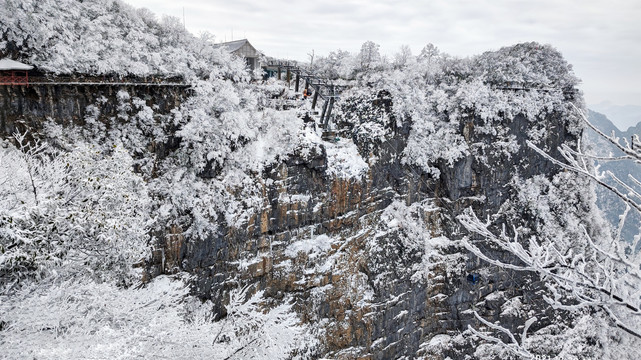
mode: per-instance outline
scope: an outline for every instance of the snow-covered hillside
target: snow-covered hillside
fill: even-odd
[[[213,37],[207,34],[197,37],[187,32],[178,18],[164,17],[159,21],[156,15],[145,9],[137,9],[119,0],[93,1],[62,0],[58,1],[20,0],[3,0],[0,15],[3,19],[0,52],[6,52],[45,71],[58,74],[111,75],[125,76],[129,75],[166,77],[179,76],[188,79],[194,76],[207,77],[212,71],[239,74],[244,66],[242,62],[231,62],[227,53],[213,47]]]
[[[387,62],[371,41],[357,55],[339,51],[317,62],[316,71],[345,86],[331,120],[332,138],[328,138],[305,100],[283,81],[252,82],[243,62],[186,33],[175,19],[155,20],[151,14],[116,1],[4,1],[0,51],[34,64],[46,75],[182,76],[189,87],[148,90],[124,85],[93,88],[52,85],[0,88],[2,108],[0,161],[0,353],[9,358],[261,358],[432,358],[509,359],[523,355],[567,359],[629,357],[637,342],[614,326],[607,307],[595,304],[572,308],[572,289],[560,288],[548,277],[482,261],[465,246],[473,243],[502,261],[520,264],[510,250],[489,244],[459,221],[465,216],[482,218],[495,233],[519,239],[528,249],[554,249],[573,265],[594,257],[585,234],[611,241],[595,206],[593,185],[546,160],[529,143],[558,158],[558,146],[578,147],[583,125],[574,107],[584,107],[574,74],[559,52],[547,44],[523,43],[464,59],[450,57],[429,44],[419,56],[404,53]],[[497,344],[494,340],[511,341],[500,329],[518,335],[518,346]],[[290,110],[273,105],[277,99],[297,105]]]

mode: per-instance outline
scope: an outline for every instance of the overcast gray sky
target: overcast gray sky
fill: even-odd
[[[293,1],[275,0],[124,0],[136,7],[146,7],[160,16],[166,14],[182,18],[184,9],[187,29],[196,34],[206,30],[215,35],[218,42],[235,39],[248,38],[255,47],[270,56],[307,61],[307,54],[314,49],[317,55],[325,55],[338,48],[356,53],[364,41],[371,40],[380,45],[383,53],[392,55],[404,44],[409,45],[415,55],[428,43],[434,43],[441,51],[460,57],[466,57],[520,42],[533,41],[550,44],[557,48],[574,67],[576,75],[583,80],[582,88],[588,105],[606,101],[621,105],[628,104],[641,106],[641,0],[547,0],[529,1],[507,0],[428,0],[349,0]]]

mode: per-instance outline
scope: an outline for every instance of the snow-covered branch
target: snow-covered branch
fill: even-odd
[[[612,135],[607,135],[591,123],[587,118],[583,111],[573,104],[571,104],[575,110],[579,115],[586,125],[596,132],[599,136],[603,138],[627,155],[629,159],[633,159],[638,162],[641,162],[641,147],[639,147],[640,151],[635,149],[637,147],[634,143],[630,143],[625,139],[623,139],[625,144],[621,146],[620,139]],[[633,141],[635,141],[641,146],[641,142],[638,137],[638,136],[633,137]]]
[[[510,339],[510,343],[506,344],[499,338],[490,334],[480,331],[470,326],[467,327],[473,334],[489,342],[493,342],[501,345],[505,345],[505,347],[521,359],[533,359],[536,357],[522,345],[525,341],[527,331],[532,323],[536,322],[536,316],[527,321],[522,334],[522,340],[520,344],[514,336],[511,331],[497,324],[494,324],[484,319],[474,310],[474,316],[483,324],[489,328],[505,335]]]
[[[527,141],[527,145],[548,160],[566,170],[574,172],[582,176],[584,176],[594,181],[608,190],[632,207],[641,213],[641,203],[633,200],[630,195],[624,193],[614,186],[604,181],[602,176],[595,172],[597,170],[591,170],[586,166],[579,165],[578,161],[581,159],[582,153],[572,152],[567,151],[567,147],[563,147],[559,148],[559,152],[565,159],[567,163],[561,161],[554,158],[531,142]],[[617,183],[624,183],[613,174],[609,173],[608,175],[612,177]],[[640,197],[641,195],[633,190],[634,197]]]
[[[633,295],[640,290],[641,278],[638,258],[634,262],[617,254],[606,252],[595,244],[585,231],[586,242],[595,253],[592,259],[574,258],[569,265],[552,241],[540,241],[530,239],[528,248],[523,247],[518,238],[511,239],[503,234],[497,236],[488,228],[489,224],[481,222],[471,210],[467,209],[458,219],[468,231],[481,235],[485,239],[474,242],[467,238],[462,239],[461,243],[465,248],[484,261],[501,268],[519,271],[533,272],[553,281],[565,293],[552,299],[548,298],[553,306],[566,309],[596,305],[607,310],[610,315],[623,311],[629,315],[622,317],[629,320],[631,316],[641,316],[638,295]],[[480,242],[499,248],[512,254],[520,263],[506,263],[493,258],[480,249]],[[617,326],[629,333],[639,337],[638,324],[625,324],[617,318],[612,317]],[[591,266],[590,261],[597,261],[600,266]]]

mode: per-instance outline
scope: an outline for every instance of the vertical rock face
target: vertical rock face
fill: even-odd
[[[124,110],[119,108],[119,94],[130,94],[141,99],[158,114],[166,114],[171,110],[179,106],[185,96],[185,87],[179,87],[137,86],[98,84],[77,85],[69,84],[49,84],[45,85],[13,86],[0,85],[0,133],[4,138],[17,130],[39,131],[48,118],[64,125],[85,125],[86,117],[99,114],[103,118],[115,117]]]

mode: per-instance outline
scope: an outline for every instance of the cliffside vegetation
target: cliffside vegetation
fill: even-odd
[[[591,182],[563,171],[527,144],[559,158],[558,146],[577,149],[583,125],[574,107],[584,106],[570,66],[552,46],[524,43],[464,59],[454,58],[429,45],[416,57],[405,46],[391,61],[380,55],[376,44],[368,41],[357,55],[339,50],[317,61],[313,70],[347,86],[340,99],[332,123],[337,139],[323,140],[323,130],[311,114],[309,101],[295,100],[296,108],[287,111],[273,105],[274,94],[292,94],[283,81],[252,82],[243,62],[213,47],[207,37],[195,38],[170,17],[158,22],[147,10],[137,10],[119,1],[3,1],[0,51],[33,64],[48,74],[182,77],[190,86],[180,106],[161,114],[153,99],[120,88],[111,99],[99,98],[76,123],[62,119],[31,119],[25,106],[25,120],[7,124],[0,148],[0,347],[8,357],[67,358],[103,357],[234,358],[400,357],[455,358],[514,358],[520,356],[572,359],[626,356],[638,344],[592,304],[578,308],[556,306],[569,295],[537,271],[524,274],[480,259],[469,244],[481,247],[483,239],[462,225],[460,215],[490,220],[488,233],[552,243],[561,253],[587,259],[586,230],[594,241],[611,241],[609,230],[596,208]],[[499,246],[489,246],[488,259],[520,260]],[[515,347],[502,329],[522,336]],[[39,120],[40,132],[28,125]]]

